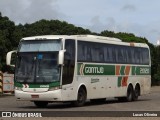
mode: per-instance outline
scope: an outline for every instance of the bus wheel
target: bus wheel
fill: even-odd
[[[86,91],[82,88],[80,88],[78,92],[77,99],[77,101],[74,101],[73,104],[74,106],[79,107],[83,106],[85,104],[86,98],[87,94],[86,96]]]
[[[48,102],[46,101],[34,101],[34,104],[39,108],[45,108],[48,104]]]
[[[137,100],[139,95],[140,95],[140,89],[139,85],[136,85],[134,92],[133,99],[135,102]]]
[[[131,102],[133,99],[133,95],[134,91],[133,93],[133,87],[130,85],[129,84],[127,91],[127,95],[126,100],[127,102]]]

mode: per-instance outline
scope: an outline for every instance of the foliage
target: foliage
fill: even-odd
[[[15,39],[13,37],[13,32],[15,28],[15,24],[11,21],[10,21],[8,17],[2,17],[0,13],[0,52],[1,50],[0,55],[0,69],[4,70],[3,69],[5,65],[5,57],[7,52],[13,49],[13,46],[15,42]]]
[[[121,33],[123,32],[116,33],[112,32],[114,31],[110,31],[104,30],[106,31],[102,31],[100,35],[109,37],[113,37],[118,38],[125,42],[137,42],[144,43],[148,43],[148,40],[146,38],[136,37],[134,34],[130,33]]]

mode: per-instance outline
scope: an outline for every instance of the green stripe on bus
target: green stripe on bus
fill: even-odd
[[[122,77],[118,77],[118,87],[121,87]]]
[[[43,83],[45,84],[41,83],[41,84],[36,83],[28,84],[24,84],[16,82],[14,83],[15,87],[19,87],[23,88],[21,87],[32,88],[50,88],[60,86],[60,82],[58,81],[59,82],[54,82],[47,84]]]
[[[120,75],[125,75],[125,66],[121,66],[120,73]]]
[[[135,71],[136,66],[132,66],[132,75],[135,75],[136,74]]]
[[[151,73],[151,68],[149,67],[145,67],[137,66],[136,69],[136,75],[150,75]]]
[[[115,66],[113,65],[100,65],[86,64],[78,64],[78,75],[115,75]]]
[[[116,75],[116,65],[106,65],[88,64],[78,63],[77,72],[78,75]],[[139,66],[130,66],[131,68],[131,70],[129,74],[127,75],[150,75],[151,73],[151,67],[147,66],[149,67]],[[127,64],[126,66],[124,65],[119,65],[120,67],[120,75],[125,75],[125,71]]]

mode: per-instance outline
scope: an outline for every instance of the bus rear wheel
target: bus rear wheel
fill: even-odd
[[[46,101],[34,101],[34,104],[39,108],[45,108],[48,104],[48,102]]]
[[[77,101],[74,101],[73,104],[74,106],[79,107],[83,106],[85,104],[87,95],[85,90],[83,89],[85,88],[80,88],[78,92],[77,99]]]
[[[140,88],[137,84],[134,91],[133,99],[134,101],[138,100],[138,96],[140,95]]]
[[[133,99],[133,93],[134,93],[132,85],[129,85],[127,91],[126,101],[129,102],[131,102]]]
[[[118,97],[118,101],[123,102],[131,102],[133,100],[134,94],[133,88],[132,85],[129,85],[127,91],[127,96],[125,97]]]

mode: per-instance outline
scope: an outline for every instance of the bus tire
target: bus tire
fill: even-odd
[[[137,84],[134,91],[133,97],[133,101],[139,100],[138,99],[139,94],[140,96],[140,88],[138,84]]]
[[[48,104],[48,102],[46,101],[34,101],[34,104],[39,108],[45,108]]]
[[[134,93],[132,85],[129,85],[127,91],[126,101],[129,102],[131,102],[133,99],[133,95]]]
[[[87,95],[85,89],[82,87],[81,87],[78,92],[77,99],[77,101],[73,101],[73,105],[77,107],[80,107],[84,105],[85,104]]]

